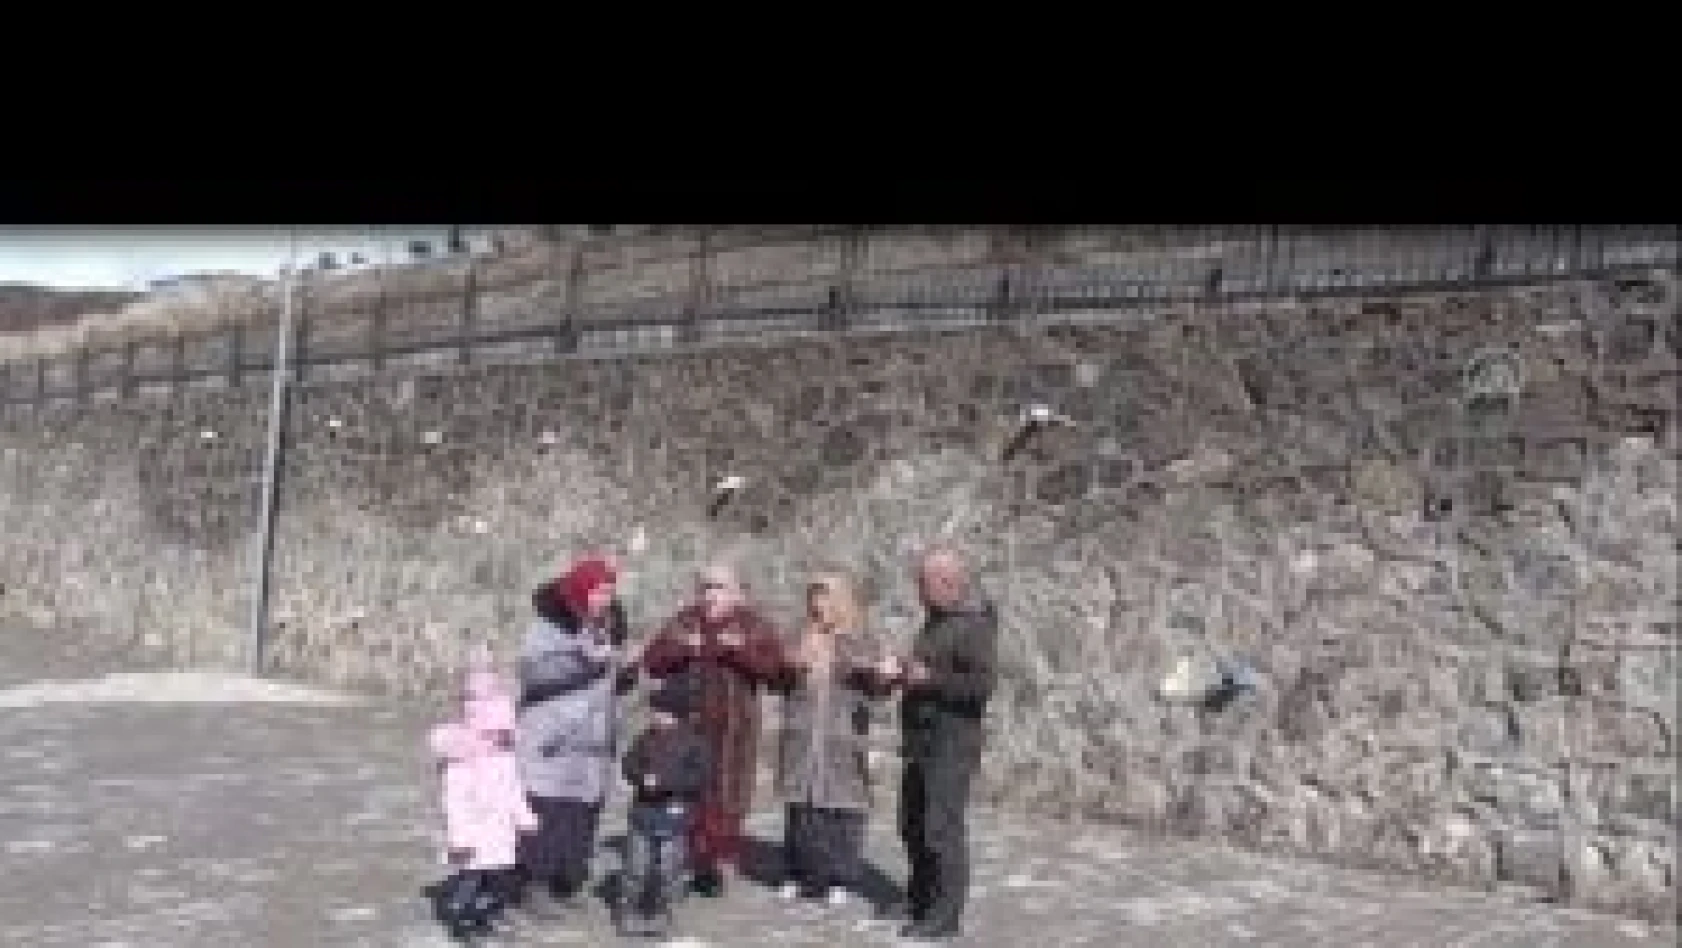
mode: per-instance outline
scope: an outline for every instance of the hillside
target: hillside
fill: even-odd
[[[112,312],[121,310],[141,298],[145,294],[119,291],[74,291],[24,284],[0,283],[0,333],[31,332],[41,328],[70,325],[89,313]]]

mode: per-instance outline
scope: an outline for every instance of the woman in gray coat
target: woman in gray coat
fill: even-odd
[[[775,789],[786,806],[785,853],[790,875],[782,890],[785,897],[826,895],[832,903],[842,902],[861,883],[863,837],[872,795],[868,740],[874,702],[891,692],[891,684],[876,672],[886,653],[874,636],[865,630],[856,591],[846,576],[831,574],[819,577],[807,587],[807,624],[787,652],[793,657],[777,685],[783,696],[783,722],[778,744]]]
[[[535,832],[523,836],[520,863],[525,879],[542,883],[538,891],[564,903],[572,901],[588,880],[603,803],[614,780],[617,745],[617,698],[634,684],[634,672],[621,658],[627,631],[614,595],[616,570],[606,559],[588,558],[578,561],[562,578],[539,589],[533,598],[538,614],[519,655],[520,708],[516,731],[516,749],[522,781],[539,824]]]

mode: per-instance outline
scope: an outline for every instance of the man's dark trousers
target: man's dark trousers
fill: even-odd
[[[932,929],[957,929],[966,904],[970,875],[966,812],[971,786],[980,763],[980,747],[948,746],[906,762],[901,779],[899,814],[901,835],[911,866],[906,894],[912,919]]]

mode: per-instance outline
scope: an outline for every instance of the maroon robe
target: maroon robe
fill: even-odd
[[[693,723],[709,744],[714,765],[692,829],[691,842],[696,864],[703,867],[740,859],[742,824],[751,807],[757,773],[759,736],[761,729],[760,698],[766,686],[780,675],[786,664],[780,636],[760,614],[748,606],[740,606],[719,620],[708,621],[697,605],[682,610],[652,637],[642,656],[643,669],[655,679],[683,672],[697,676],[699,700]],[[725,648],[719,637],[732,630],[743,639],[736,648]],[[698,633],[702,639],[698,650],[689,644],[688,636]]]

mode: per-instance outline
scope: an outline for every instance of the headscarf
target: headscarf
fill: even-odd
[[[600,586],[616,582],[617,572],[611,562],[602,557],[587,557],[576,562],[558,582],[557,595],[573,616],[580,618],[584,617],[589,596]]]

